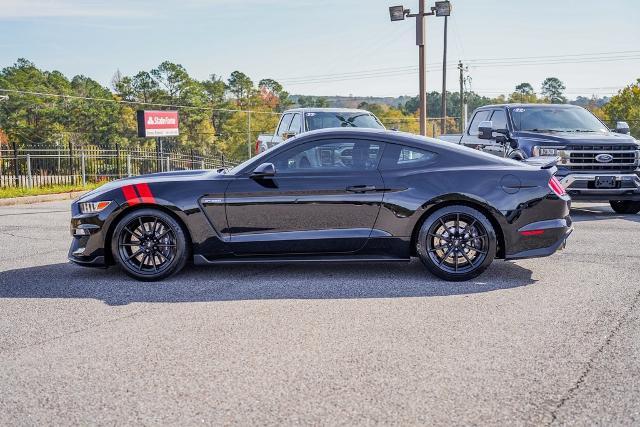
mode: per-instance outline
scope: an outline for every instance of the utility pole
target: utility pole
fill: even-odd
[[[447,113],[446,90],[446,83],[447,61],[447,31],[448,17],[446,14],[444,17],[444,37],[443,60],[443,70],[442,85],[441,108],[441,134],[446,134],[446,119]]]
[[[416,18],[416,43],[419,47],[419,88],[420,134],[426,137],[427,113],[426,77],[426,68],[425,35],[426,31],[425,8],[425,0],[419,0],[419,12]]]
[[[464,103],[465,105],[464,98],[464,69],[462,61],[459,61],[458,65],[459,73],[460,95],[460,127],[461,133],[464,133],[464,125],[465,125],[463,117],[464,117]]]

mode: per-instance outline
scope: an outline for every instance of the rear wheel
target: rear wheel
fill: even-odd
[[[152,281],[163,279],[177,272],[183,268],[188,256],[187,239],[180,225],[170,215],[155,209],[142,209],[130,213],[121,219],[115,229],[112,241],[112,251],[113,257],[124,271],[129,275],[139,280]]]
[[[623,214],[635,214],[640,212],[640,201],[619,201],[613,200],[609,202],[611,207],[616,213]]]
[[[432,273],[441,278],[451,281],[462,281],[472,279],[482,273],[492,262],[496,253],[497,241],[495,231],[489,220],[478,210],[465,206],[454,206],[445,207],[434,212],[422,224],[416,244],[417,252],[421,260]]]

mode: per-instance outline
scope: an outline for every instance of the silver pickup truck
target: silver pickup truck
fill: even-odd
[[[370,112],[365,110],[338,108],[298,108],[284,111],[276,130],[273,134],[262,134],[258,136],[255,148],[255,154],[260,153],[298,134],[314,130],[326,128],[352,127],[384,129],[384,127],[377,117]]]

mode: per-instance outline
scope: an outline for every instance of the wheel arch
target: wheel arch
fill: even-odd
[[[114,231],[118,224],[122,219],[125,216],[132,212],[144,209],[155,209],[167,214],[175,220],[181,228],[187,239],[187,249],[191,254],[192,250],[192,239],[190,231],[184,220],[173,210],[166,206],[158,204],[140,203],[121,210],[113,219],[109,224],[105,238],[104,244],[105,262],[109,265],[113,265],[115,261],[111,252],[111,245]]]
[[[425,220],[435,211],[448,206],[459,205],[470,207],[477,210],[485,215],[495,230],[497,242],[497,247],[496,258],[504,259],[505,255],[505,241],[504,232],[499,222],[489,206],[479,201],[469,198],[445,198],[447,199],[433,201],[425,204],[426,208],[417,221],[412,231],[410,246],[411,254],[416,256],[416,243],[419,232]]]

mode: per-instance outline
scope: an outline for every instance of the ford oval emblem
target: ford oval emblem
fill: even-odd
[[[598,162],[603,163],[608,163],[612,161],[613,160],[613,156],[610,154],[602,153],[604,154],[599,154],[595,156],[595,160]]]

